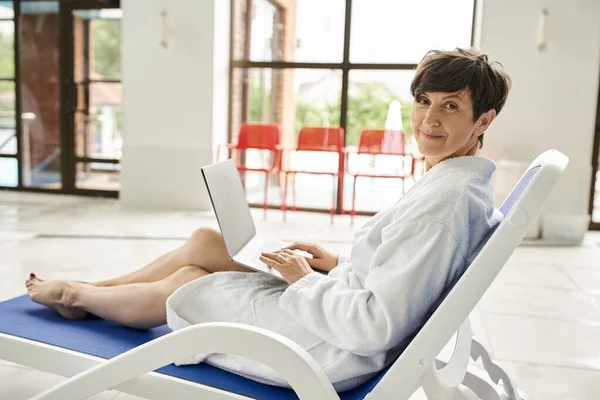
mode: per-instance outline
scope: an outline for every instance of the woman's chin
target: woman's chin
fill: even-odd
[[[433,147],[434,146],[428,146],[424,145],[418,147],[419,153],[425,157],[430,158],[435,158],[441,154],[440,150]]]

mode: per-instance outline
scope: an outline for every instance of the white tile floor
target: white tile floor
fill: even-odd
[[[600,233],[589,233],[581,247],[519,247],[471,316],[472,325],[479,339],[489,347],[497,361],[516,379],[518,385],[537,400],[597,400],[600,396]],[[194,228],[205,224],[217,226],[211,212],[165,211],[126,209],[114,200],[17,193],[0,191],[0,301],[25,293],[23,281],[33,271],[46,278],[96,280],[131,271],[181,243]],[[350,228],[348,216],[338,216],[332,227],[328,214],[288,213],[288,222],[282,223],[279,211],[269,211],[267,221],[262,221],[262,210],[253,210],[258,230],[288,240],[306,240],[319,242],[334,251],[349,251],[353,233],[368,218],[358,217],[354,228]],[[57,383],[63,378],[0,361],[0,399],[13,400],[24,399]],[[136,397],[114,391],[107,391],[92,398],[126,400]]]

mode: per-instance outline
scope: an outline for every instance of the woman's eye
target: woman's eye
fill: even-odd
[[[429,101],[428,100],[424,98],[419,98],[417,102],[420,104],[424,105],[428,105],[429,103]]]
[[[445,108],[452,110],[454,110],[458,109],[458,106],[454,103],[446,103]]]

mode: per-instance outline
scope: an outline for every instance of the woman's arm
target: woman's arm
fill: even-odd
[[[464,252],[443,223],[420,221],[408,226],[389,227],[382,234],[383,240],[369,266],[369,271],[362,289],[351,289],[344,281],[316,273],[310,273],[289,286],[280,299],[280,307],[313,333],[337,347],[359,355],[370,356],[390,349],[398,344],[421,325],[426,313],[442,294],[449,277],[460,266],[464,264]]]

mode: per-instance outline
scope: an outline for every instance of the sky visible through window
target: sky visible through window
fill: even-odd
[[[356,63],[417,63],[429,49],[451,49],[457,47],[469,47],[471,40],[471,31],[474,5],[473,0],[353,0],[350,61]],[[341,63],[343,56],[343,41],[345,0],[297,0],[296,19],[296,47],[293,60],[285,61]],[[267,0],[256,0],[250,54],[253,61],[269,61],[278,58],[271,53],[271,43],[274,7]],[[412,101],[407,89],[413,76],[409,74],[392,75],[383,71],[368,71],[363,80],[382,82],[394,93],[399,93],[402,101]],[[301,84],[314,79],[322,79],[322,72],[296,70],[294,90],[297,94]],[[356,70],[353,80],[362,81],[361,73]]]

